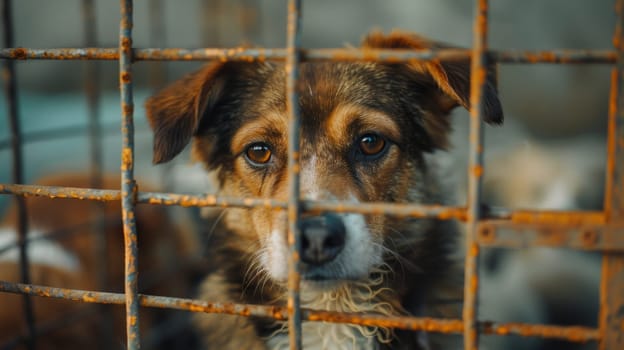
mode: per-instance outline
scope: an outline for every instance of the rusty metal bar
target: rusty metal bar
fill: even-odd
[[[16,184],[20,184],[24,182],[23,149],[21,129],[19,114],[18,98],[15,62],[11,61],[5,61],[3,67],[4,86],[6,94],[8,123],[11,135],[12,161],[12,181]],[[30,283],[30,272],[27,246],[28,226],[28,216],[25,198],[17,195],[14,199],[16,204],[17,214],[17,229],[19,248],[19,266],[21,279],[23,283]],[[35,319],[32,302],[29,296],[23,295],[23,304],[27,330],[29,336],[26,343],[27,348],[32,350],[36,348],[36,338]],[[14,40],[12,10],[12,0],[3,0],[2,5],[2,13],[4,28],[4,45],[7,47],[14,47]]]
[[[607,153],[607,164],[606,171],[607,175],[605,193],[605,210],[609,223],[624,225],[624,66],[624,0],[616,0],[615,11],[617,16],[616,25],[613,41],[617,54],[617,63],[612,72],[612,81],[609,107]],[[600,337],[599,350],[624,349],[624,252],[603,254],[600,293],[599,323]],[[617,234],[620,240],[624,239],[624,230],[620,230]]]
[[[553,211],[547,210],[518,210],[511,212],[508,218],[515,224],[547,224],[567,226],[568,225],[602,225],[606,224],[606,217],[603,212],[593,211],[561,211],[557,210]]]
[[[477,226],[481,216],[481,193],[483,168],[483,97],[487,82],[487,52],[488,0],[476,0],[475,14],[473,32],[473,48],[471,60],[470,121],[468,180],[468,204],[466,231],[466,243],[463,317],[464,325],[464,350],[477,350],[479,341],[478,318],[477,312],[478,308],[478,301],[479,279],[478,273],[479,253],[479,247],[476,241]]]
[[[546,224],[539,225],[533,224],[520,224],[508,221],[491,220],[493,221],[481,221],[478,226],[476,241],[481,246],[520,248],[543,246],[557,248],[572,248],[582,250],[624,253],[624,235],[620,234],[624,231],[624,225],[572,225]]]
[[[556,339],[572,342],[583,343],[590,341],[596,341],[600,339],[600,335],[598,329],[579,326],[566,326],[568,327],[545,325],[514,323],[500,323],[500,324],[485,322],[479,322],[480,332],[484,334],[499,335],[503,336],[510,335],[517,335],[525,337],[536,337]]]
[[[300,161],[299,157],[300,139],[300,114],[296,86],[299,76],[300,42],[301,0],[288,0],[288,7],[286,57],[285,69],[286,73],[286,101],[288,117],[288,166],[287,170],[288,182],[288,204],[287,208],[288,218],[288,230],[287,239],[289,248],[288,271],[288,292],[287,305],[289,334],[290,350],[302,349],[302,323],[300,299],[300,259],[299,252],[301,244],[300,238],[299,219],[301,210],[300,205]]]
[[[471,49],[407,50],[370,49],[348,48],[321,48],[319,49],[300,49],[300,59],[304,61],[317,60],[351,61],[404,62],[414,60],[463,60],[471,58]],[[133,49],[133,60],[138,61],[153,61],[157,60],[182,61],[231,60],[254,61],[272,60],[283,61],[287,58],[287,50],[282,48],[249,48],[239,47],[226,49],[218,48],[186,49],[182,48],[159,48]],[[490,51],[486,53],[489,60],[493,62],[512,64],[612,64],[616,62],[617,54],[614,50],[591,50],[557,49],[546,51],[528,51],[510,50]],[[25,48],[5,48],[0,50],[0,59],[29,60],[119,60],[119,52],[117,48],[61,48],[47,49]]]
[[[301,200],[301,209],[306,212],[317,213],[324,211],[390,215],[401,217],[424,218],[435,218],[441,220],[455,219],[462,221],[467,221],[466,209],[462,207],[374,202],[361,203],[355,204],[351,202],[337,201],[319,201]],[[270,208],[287,209],[288,203],[266,198],[244,198],[210,195],[211,194],[199,195],[149,192],[137,192],[137,203],[156,205],[195,207],[239,207],[248,208],[260,206]],[[517,224],[540,225],[548,224],[569,225],[602,225],[606,223],[605,213],[592,211],[550,211],[500,210],[483,216],[484,218],[508,220]],[[51,198],[106,201],[119,201],[121,197],[120,191],[69,187],[8,184],[0,184],[0,194],[11,194],[21,196],[34,196]]]
[[[314,322],[321,322],[344,323],[367,326],[375,326],[408,330],[434,332],[448,334],[458,334],[464,332],[464,324],[462,320],[456,319],[444,319],[424,317],[393,317],[374,314],[352,313],[306,309],[302,309],[302,319]],[[274,306],[226,303],[180,298],[147,295],[139,294],[139,303],[145,307],[163,308],[197,312],[225,314],[242,316],[247,317],[251,316],[272,318],[276,320],[286,320],[288,316],[287,308]],[[478,327],[482,333],[496,335],[519,335],[527,337],[536,337],[562,339],[573,342],[582,342],[599,340],[599,331],[595,328],[572,326],[568,327],[514,323],[503,323],[479,322]],[[0,292],[26,294],[37,296],[71,300],[79,302],[109,304],[125,304],[125,295],[119,293],[99,292],[30,285],[0,281]]]
[[[134,125],[133,114],[134,110],[132,78],[132,39],[133,17],[133,0],[120,0],[121,14],[119,44],[119,74],[122,118],[121,183],[121,194],[122,214],[125,249],[125,286],[127,349],[136,350],[140,349],[138,283],[138,254],[135,213],[135,204],[137,188],[134,176]]]

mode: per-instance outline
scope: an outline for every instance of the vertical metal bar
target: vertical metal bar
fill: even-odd
[[[477,227],[480,216],[480,209],[483,166],[483,105],[482,101],[487,81],[487,16],[488,4],[487,0],[477,0],[474,23],[473,36],[473,46],[471,68],[470,123],[470,157],[468,173],[468,215],[466,239],[465,275],[463,316],[464,326],[464,350],[478,350],[477,300],[479,283],[478,272],[479,247],[476,241]]]
[[[300,117],[296,87],[299,71],[298,65],[300,57],[299,47],[300,43],[300,16],[301,4],[300,0],[288,0],[287,53],[285,69],[287,76],[286,86],[287,90],[287,108],[289,117],[288,168],[288,234],[287,238],[290,252],[289,257],[288,296],[287,302],[290,349],[302,349],[300,290],[300,263],[299,248],[301,244],[299,228],[300,204],[300,163],[299,142]]]
[[[8,121],[11,134],[12,158],[12,181],[16,184],[22,184],[24,179],[23,172],[23,156],[21,130],[19,118],[17,84],[16,80],[15,63],[13,60],[5,60],[3,67],[3,73],[8,111]],[[26,284],[30,283],[29,262],[27,248],[28,221],[27,208],[25,198],[21,196],[15,196],[14,199],[16,203],[17,213],[17,223],[18,239],[20,255],[20,272],[22,283]],[[27,345],[28,349],[36,349],[36,337],[35,320],[31,298],[27,295],[23,295],[24,315],[29,336],[27,340]],[[14,47],[14,38],[12,16],[12,0],[4,0],[2,4],[3,5],[2,12],[4,27],[4,46],[8,48]]]
[[[617,223],[624,224],[624,92],[623,87],[624,79],[624,0],[617,0],[615,8],[617,16],[614,40],[614,45],[618,55],[616,67],[612,71],[610,102],[609,106],[607,175],[605,193],[605,209],[609,224]],[[599,345],[599,350],[624,349],[624,253],[603,253],[600,293],[600,308],[599,323],[601,339]]]
[[[103,177],[102,165],[103,161],[101,140],[102,136],[100,122],[100,94],[99,84],[100,78],[99,65],[98,61],[85,61],[84,66],[84,84],[88,113],[90,180],[90,188],[102,188],[103,182]],[[92,247],[92,251],[98,262],[96,266],[96,285],[99,290],[105,290],[108,285],[108,254],[107,250],[108,242],[104,226],[104,210],[105,204],[101,202],[92,202],[91,209],[93,222],[92,224],[95,236]],[[82,15],[85,47],[97,47],[97,24],[94,0],[82,0]],[[98,349],[109,349],[113,347],[112,341],[113,337],[113,321],[111,309],[103,305],[99,305],[100,322],[98,324],[98,335],[101,340],[98,344]]]
[[[120,41],[119,45],[120,55],[119,59],[120,69],[120,86],[122,121],[121,179],[122,203],[122,213],[125,249],[125,280],[126,314],[127,348],[131,350],[140,349],[139,325],[138,274],[138,257],[135,212],[135,208],[137,188],[134,178],[134,134],[133,113],[134,109],[132,83],[132,38],[133,16],[133,0],[121,0]]]

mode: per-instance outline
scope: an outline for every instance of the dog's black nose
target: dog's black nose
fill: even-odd
[[[321,265],[333,260],[343,249],[345,243],[346,229],[342,220],[339,216],[331,214],[324,214],[326,215],[303,218],[301,222],[301,248],[300,255],[303,262],[314,265]]]

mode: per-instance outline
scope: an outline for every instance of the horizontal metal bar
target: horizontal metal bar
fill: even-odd
[[[514,224],[541,224],[566,225],[570,226],[577,225],[604,225],[606,222],[606,216],[603,212],[595,211],[576,211],[546,210],[542,211],[536,210],[516,210],[511,212],[509,218]],[[495,216],[491,214],[490,218],[494,218]],[[504,217],[496,217],[500,219]]]
[[[493,221],[481,221],[478,228],[477,241],[481,246],[492,246],[516,248],[523,248],[539,246],[570,248],[593,251],[624,252],[624,226],[616,224],[602,225],[590,225],[586,224],[570,226],[555,223],[547,224],[519,224],[512,221]]]
[[[59,198],[65,198],[85,200],[110,201],[117,201],[121,200],[121,194],[119,190],[108,190],[70,187],[52,186],[26,185],[10,184],[0,184],[0,194],[12,194],[26,197],[31,196],[42,197],[46,197],[54,199]]]
[[[191,207],[242,207],[247,208],[263,206],[268,208],[285,209],[287,206],[286,202],[271,199],[257,198],[244,198],[217,196],[208,194],[204,195],[177,194],[167,193],[143,192],[139,192],[137,202],[146,204]],[[0,192],[2,187],[0,185]]]
[[[396,317],[357,313],[347,313],[302,309],[302,319],[307,321],[341,323],[402,329],[416,331],[422,331],[452,334],[458,334],[463,332],[463,322],[458,319],[445,319],[422,317]],[[163,308],[197,312],[226,314],[244,316],[252,316],[272,318],[278,320],[287,320],[287,307],[213,302],[189,299],[147,295],[139,294],[139,303],[145,307]],[[573,342],[582,342],[599,340],[598,330],[593,328],[574,326],[570,327],[513,323],[494,323],[486,321],[479,321],[479,328],[482,333],[496,335],[518,335],[528,337],[537,337],[563,339]],[[70,300],[89,303],[112,304],[125,304],[125,295],[120,293],[99,292],[30,285],[0,281],[0,292],[6,292]]]
[[[412,50],[404,50],[345,48],[323,48],[319,49],[301,49],[301,61],[320,60],[357,61],[379,61],[395,63],[417,60],[454,60],[469,59],[471,51],[466,49]],[[194,49],[174,48],[160,48],[133,49],[133,61],[196,61],[219,60],[257,61],[272,60],[283,61],[287,58],[286,48],[246,48],[240,47],[231,49],[209,48]],[[588,63],[599,64],[612,64],[616,62],[616,53],[612,50],[587,50],[557,49],[548,51],[529,51],[511,50],[491,51],[487,52],[488,61],[512,64],[517,63],[545,63],[568,64]],[[31,60],[119,60],[119,52],[118,48],[59,48],[47,49],[25,48],[5,48],[0,50],[0,59]]]
[[[500,323],[500,324],[484,322],[479,322],[479,331],[485,334],[500,335],[504,336],[509,335],[517,335],[525,337],[535,337],[557,339],[573,342],[584,343],[590,341],[596,341],[600,340],[600,334],[598,329],[580,326],[561,326],[543,325],[516,323]]]
[[[359,203],[335,201],[318,201],[302,200],[302,210],[314,213],[326,211],[386,215],[400,217],[423,218],[432,218],[442,220],[456,219],[462,221],[466,221],[466,211],[464,207],[433,205],[405,204],[376,202]],[[238,207],[249,208],[258,206],[279,209],[287,209],[287,203],[279,200],[260,198],[244,198],[217,196],[208,194],[200,195],[151,192],[137,192],[137,203],[159,205],[193,207]],[[514,224],[536,225],[541,224],[580,225],[591,225],[598,226],[606,223],[603,212],[585,211],[525,211],[521,210],[513,211],[498,208],[485,214],[484,219],[503,219]],[[0,184],[0,194],[10,194],[24,196],[37,196],[41,197],[104,201],[119,201],[121,197],[119,190],[109,190],[53,186]]]
[[[342,213],[347,212],[352,213],[390,215],[397,217],[426,218],[433,218],[443,220],[455,219],[463,221],[466,219],[466,210],[462,207],[456,207],[437,205],[401,204],[395,203],[373,202],[358,203],[329,201],[310,201],[302,200],[302,210],[313,213],[326,212],[333,212]]]

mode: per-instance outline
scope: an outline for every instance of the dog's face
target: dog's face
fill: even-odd
[[[300,65],[300,75],[296,89],[301,117],[300,152],[301,196],[306,199],[362,202],[377,201],[401,203],[406,202],[432,203],[436,201],[436,189],[429,176],[425,155],[437,149],[446,148],[449,128],[448,112],[458,105],[467,106],[469,91],[469,62],[417,62],[406,64],[305,62]],[[287,199],[287,169],[288,115],[286,109],[285,71],[282,64],[229,62],[212,64],[165,89],[147,102],[148,117],[154,130],[154,161],[158,163],[170,160],[193,138],[193,155],[210,169],[216,171],[224,194],[237,196]],[[387,255],[396,255],[402,244],[415,245],[420,238],[393,219],[380,215],[342,214],[324,214],[317,216],[303,216],[301,224],[302,244],[301,253],[303,280],[337,280],[365,278],[382,266]],[[229,224],[234,227],[241,245],[254,256],[254,263],[275,281],[285,281],[287,277],[288,248],[286,238],[286,212],[265,208],[231,209]],[[388,36],[372,33],[363,45],[372,48],[431,48],[439,46],[412,35],[396,33]],[[496,94],[494,75],[490,73],[485,106],[487,122],[501,122],[502,113]]]

